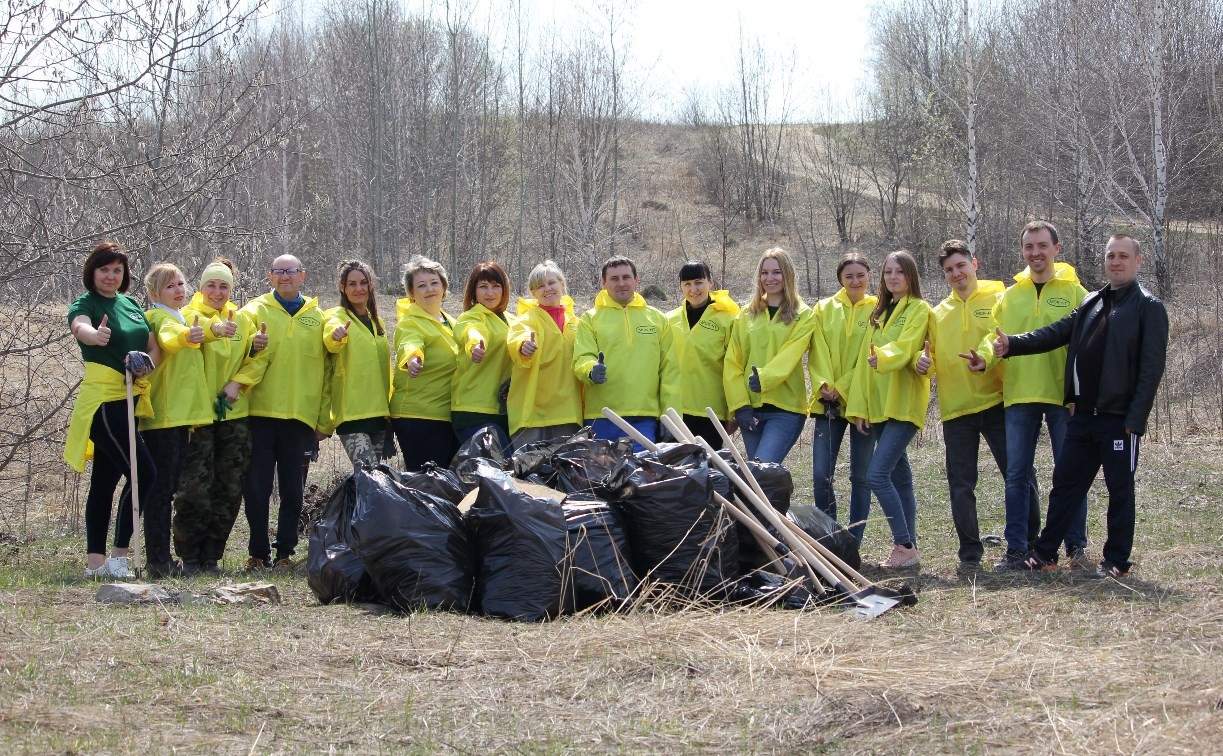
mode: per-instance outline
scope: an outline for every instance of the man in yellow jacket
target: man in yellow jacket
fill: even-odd
[[[994,567],[1001,571],[1021,569],[1030,544],[1038,532],[1038,523],[1029,521],[1030,481],[1034,480],[1034,460],[1042,422],[1046,423],[1055,461],[1060,455],[1070,416],[1064,404],[1063,380],[1067,350],[1066,346],[1047,352],[1008,359],[1003,388],[1007,436],[1006,529],[1007,553]],[[1036,331],[1069,315],[1088,294],[1070,265],[1056,261],[1060,248],[1056,226],[1043,220],[1027,224],[1021,234],[1021,252],[1027,265],[994,308],[991,333],[986,335],[977,350],[989,366],[996,362],[992,347],[996,328],[1007,334]],[[1064,540],[1070,562],[1088,566],[1085,556],[1087,501],[1085,496],[1076,518]]]
[[[268,277],[273,290],[250,301],[239,313],[257,333],[267,333],[268,347],[247,359],[225,389],[231,396],[235,388],[248,393],[252,452],[244,493],[246,516],[250,529],[247,570],[271,568],[271,547],[276,546],[276,567],[291,567],[298,538],[298,522],[303,503],[304,487],[303,458],[313,450],[317,434],[326,430],[329,423],[329,403],[324,401],[324,371],[328,349],[324,342],[323,316],[316,299],[304,297],[300,290],[307,274],[299,258],[285,254],[274,260]],[[269,506],[274,476],[278,477],[280,496],[276,542],[269,543]],[[343,341],[333,339],[332,351],[338,351]]]
[[[978,523],[975,489],[978,477],[979,438],[984,438],[1005,480],[1007,467],[1002,365],[995,365],[989,371],[973,372],[970,367],[985,362],[976,349],[982,340],[990,332],[993,308],[1003,296],[1006,287],[999,281],[977,279],[978,260],[964,241],[953,239],[943,243],[938,261],[952,290],[948,297],[933,308],[924,349],[914,361],[917,374],[937,376],[939,405],[944,438],[946,470],[952,516],[959,542],[958,556],[962,570],[973,571],[979,568],[983,553]],[[1039,507],[1033,478],[1029,493],[1029,519],[1039,523]]]
[[[603,264],[601,277],[603,289],[596,297],[595,306],[580,317],[575,341],[573,369],[576,376],[585,386],[584,416],[597,438],[620,439],[626,434],[600,414],[603,407],[609,407],[627,420],[647,438],[657,438],[658,417],[670,407],[683,411],[679,369],[672,326],[660,311],[648,305],[636,291],[639,282],[635,263],[627,257],[613,257]]]

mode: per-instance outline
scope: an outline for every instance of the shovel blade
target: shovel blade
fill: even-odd
[[[890,598],[874,594],[860,595],[851,597],[855,605],[850,611],[856,617],[866,619],[876,617],[892,609],[900,603],[897,599]]]

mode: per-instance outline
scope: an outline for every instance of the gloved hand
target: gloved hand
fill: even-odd
[[[123,363],[126,371],[132,374],[134,379],[139,379],[152,372],[155,367],[151,358],[147,353],[135,350],[127,353]]]
[[[500,414],[507,414],[507,404],[510,385],[510,379],[507,379],[500,384],[498,391],[499,410]]]
[[[754,364],[751,369],[752,373],[748,380],[748,386],[751,391],[757,393],[763,392],[757,367]]]
[[[214,405],[214,412],[218,421],[224,421],[228,411],[232,410],[235,406],[229,401],[224,389],[218,393]]]
[[[599,351],[597,363],[591,369],[590,374],[590,378],[593,384],[599,385],[605,383],[607,378],[607,370],[604,361],[604,353]]]
[[[740,430],[755,431],[759,425],[759,421],[754,412],[752,406],[745,406],[740,408],[733,413],[736,422]]]

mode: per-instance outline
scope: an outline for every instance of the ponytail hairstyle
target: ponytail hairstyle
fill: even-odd
[[[382,324],[377,312],[376,297],[376,278],[372,269],[367,263],[356,259],[346,259],[340,261],[337,267],[338,284],[341,307],[353,313],[352,305],[347,296],[345,288],[345,284],[350,273],[355,271],[360,272],[366,277],[369,293],[368,307],[377,336],[385,336]]]
[[[895,302],[894,296],[886,286],[883,272],[891,260],[899,264],[904,274],[909,287],[908,296],[921,299],[920,279],[915,260],[910,252],[906,250],[898,250],[887,255],[881,268],[878,290],[878,302],[869,319],[873,327],[880,328],[880,316],[888,310]]]

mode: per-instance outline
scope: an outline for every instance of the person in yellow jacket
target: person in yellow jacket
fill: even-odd
[[[87,544],[86,578],[135,578],[128,556],[132,530],[131,480],[127,481],[121,494],[115,526],[114,546],[108,557],[105,550],[116,485],[130,474],[130,456],[124,358],[130,352],[144,350],[157,362],[161,359],[159,346],[139,304],[125,293],[131,284],[128,255],[120,244],[107,241],[94,246],[84,263],[82,277],[86,292],[71,304],[66,317],[72,334],[79,344],[85,367],[84,378],[72,411],[64,457],[75,471],[84,473],[88,459],[93,461],[84,513]],[[155,481],[156,467],[139,432],[135,439],[138,494],[143,503]],[[136,409],[137,417],[152,414],[146,398],[147,383],[140,374],[134,391],[143,399]]]
[[[1029,489],[1035,479],[1034,461],[1042,420],[1046,423],[1054,460],[1060,455],[1069,421],[1069,411],[1064,405],[1063,384],[1067,347],[1044,353],[1007,359],[1003,389],[1007,436],[1006,529],[1007,553],[994,567],[1000,571],[1021,569],[1031,541],[1039,531],[1039,513],[1034,520],[1029,514]],[[1072,266],[1056,261],[1060,250],[1056,226],[1043,220],[1027,224],[1021,234],[1021,252],[1027,265],[994,308],[991,331],[983,339],[977,350],[988,366],[998,361],[991,346],[997,329],[1009,334],[1036,331],[1069,315],[1087,295]],[[1087,541],[1087,499],[1085,495],[1063,542],[1071,564],[1090,567],[1085,552]]]
[[[304,485],[303,459],[315,448],[317,437],[329,423],[329,405],[324,400],[324,373],[327,353],[338,349],[338,341],[323,335],[323,315],[316,298],[303,296],[301,289],[307,274],[300,260],[291,254],[275,258],[268,276],[273,290],[249,301],[238,314],[269,337],[267,348],[248,358],[224,390],[229,397],[240,389],[248,393],[252,451],[244,493],[246,518],[250,529],[247,569],[290,568],[298,541],[298,521],[303,503]],[[274,478],[278,482],[280,498],[275,544],[269,541],[269,506]],[[273,545],[277,551],[274,564],[271,559]]]
[[[176,266],[163,262],[153,266],[146,275],[145,282],[148,297],[153,306],[144,314],[158,342],[164,359],[149,377],[153,416],[140,420],[140,430],[158,471],[156,483],[141,503],[146,543],[146,568],[150,577],[157,578],[183,574],[183,565],[171,558],[171,532],[172,502],[183,466],[191,428],[209,423],[212,416],[201,350],[207,334],[215,339],[200,323],[199,314],[187,319],[181,311],[187,302],[188,289],[184,276]]]
[[[813,327],[808,363],[812,389],[808,412],[816,420],[813,441],[813,469],[814,501],[817,507],[835,519],[838,513],[833,482],[837,457],[850,423],[845,418],[846,401],[877,297],[868,293],[870,282],[870,265],[864,257],[856,253],[849,253],[838,263],[837,276],[842,288],[831,297],[821,300],[813,309]],[[874,446],[866,435],[850,432],[850,476],[851,490],[848,529],[860,543],[869,509],[871,493],[866,477]]]
[[[916,505],[911,468],[907,456],[907,446],[924,425],[930,393],[930,379],[915,372],[914,363],[924,347],[931,307],[921,298],[920,280],[915,261],[909,252],[899,249],[885,258],[875,306],[856,368],[845,415],[854,421],[860,433],[870,433],[875,447],[867,475],[868,483],[887,519],[892,534],[893,546],[889,556],[879,566],[887,568],[914,567],[920,563],[916,542]]]
[[[812,309],[797,295],[795,271],[791,257],[783,248],[773,248],[765,251],[758,263],[753,297],[736,319],[724,361],[723,380],[725,395],[743,439],[748,457],[780,464],[801,434],[806,422],[808,403],[802,359],[808,351],[814,322]]]
[[[408,264],[403,275],[403,286],[408,295],[397,303],[398,321],[394,336],[395,362],[392,385],[391,411],[392,425],[402,453],[406,471],[418,471],[429,461],[443,467],[449,465],[458,448],[451,420],[451,388],[459,351],[453,318],[443,310],[443,302],[448,286],[447,272],[438,262],[415,256]]]
[[[267,345],[267,334],[259,335],[250,320],[238,316],[238,308],[229,301],[237,273],[233,261],[220,257],[209,263],[201,274],[200,287],[183,311],[184,318],[200,317],[200,323],[214,338],[205,340],[201,347],[207,396],[210,401],[210,422],[192,428],[174,504],[172,528],[175,553],[182,559],[184,573],[218,573],[227,542],[240,508],[251,448],[247,398],[239,393],[232,404],[225,401],[223,389],[251,352],[261,351]]]
[[[582,386],[575,376],[572,368],[577,321],[573,301],[566,293],[566,278],[553,260],[546,260],[532,268],[527,284],[533,299],[518,299],[517,318],[510,323],[507,339],[507,349],[512,365],[507,405],[512,447],[517,449],[531,443],[569,436],[580,430],[583,417]]]
[[[973,372],[969,367],[984,360],[976,350],[982,338],[990,332],[993,309],[1006,290],[1001,281],[977,279],[978,260],[964,241],[953,239],[942,243],[939,260],[951,290],[949,296],[933,308],[924,349],[914,363],[918,374],[936,377],[945,448],[945,463],[953,522],[959,541],[958,554],[961,570],[972,571],[979,569],[984,550],[980,537],[975,490],[978,477],[979,439],[984,438],[1004,479],[1007,467],[1005,418],[1002,401],[1003,373],[1000,365],[988,371]],[[1039,507],[1034,476],[1031,481],[1029,516],[1039,522]]]
[[[679,354],[684,406],[682,410],[684,422],[693,433],[703,438],[715,449],[722,449],[722,437],[706,413],[706,408],[712,408],[723,421],[730,421],[732,417],[727,406],[722,376],[724,360],[734,321],[740,309],[725,290],[715,290],[712,270],[706,262],[694,260],[684,263],[679,273],[681,293],[684,300],[681,306],[666,314],[675,331]]]
[[[631,424],[648,439],[658,438],[658,417],[670,407],[680,411],[683,407],[678,358],[674,346],[674,330],[661,312],[647,304],[636,291],[639,281],[635,263],[627,257],[613,257],[604,262],[601,271],[602,289],[597,296],[593,307],[580,317],[575,340],[573,370],[585,388],[584,416],[597,438],[615,440],[626,436],[620,428],[602,415],[603,407],[610,408]],[[634,450],[642,448],[634,441]]]
[[[476,265],[468,276],[464,291],[464,312],[455,323],[456,340],[463,353],[458,359],[452,383],[451,420],[459,447],[485,428],[492,428],[503,451],[509,444],[509,430],[506,407],[511,369],[510,353],[506,348],[509,326],[506,311],[509,303],[510,287],[508,276],[500,265],[491,260]]]
[[[390,424],[391,357],[385,326],[377,311],[375,274],[368,264],[354,258],[340,261],[337,272],[340,305],[324,312],[324,342],[333,353],[329,355],[330,404],[326,434],[336,433],[354,468],[377,465],[383,456]]]

